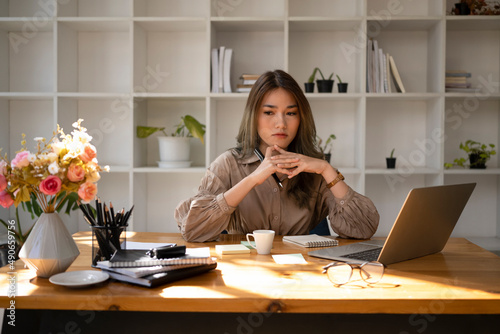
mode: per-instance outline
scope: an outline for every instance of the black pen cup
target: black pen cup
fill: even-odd
[[[127,225],[122,226],[91,226],[92,232],[92,266],[95,267],[98,261],[105,261],[110,259],[116,250],[122,249],[126,249],[126,231]]]

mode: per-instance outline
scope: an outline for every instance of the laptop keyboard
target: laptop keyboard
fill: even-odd
[[[374,248],[376,249],[372,249],[364,251],[343,255],[342,257],[359,260],[368,262],[371,261],[377,261],[382,249],[383,248]]]

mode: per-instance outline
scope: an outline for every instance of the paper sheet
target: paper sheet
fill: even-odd
[[[299,254],[282,254],[272,255],[273,258],[277,264],[307,264],[307,262],[304,258],[302,254],[298,253]]]

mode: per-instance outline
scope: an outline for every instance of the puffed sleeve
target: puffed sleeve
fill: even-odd
[[[369,198],[358,193],[349,187],[348,191],[343,198],[336,198],[328,188],[324,194],[327,198],[329,210],[329,218],[332,229],[341,237],[345,238],[368,239],[376,232],[379,222],[379,214],[374,204]]]
[[[185,240],[192,242],[202,242],[215,240],[223,230],[227,228],[235,208],[228,205],[224,197],[224,192],[230,188],[230,163],[228,155],[223,155],[213,162],[202,179],[198,192],[196,195],[182,202],[177,206],[174,216],[182,235]]]

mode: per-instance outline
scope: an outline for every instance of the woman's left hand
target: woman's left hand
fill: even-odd
[[[280,153],[271,157],[271,162],[280,168],[284,168],[290,170],[291,172],[288,176],[288,178],[292,178],[302,172],[322,174],[325,170],[330,164],[326,160],[314,158],[296,153],[285,151],[275,144],[274,149]]]

